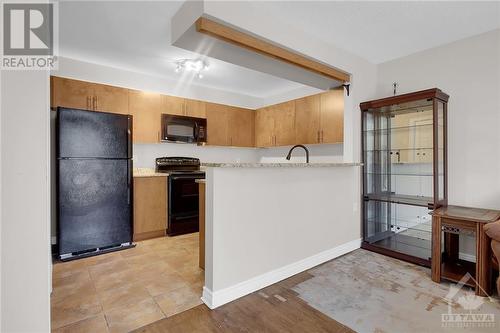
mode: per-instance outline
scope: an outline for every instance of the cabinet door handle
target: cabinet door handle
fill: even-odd
[[[325,142],[324,141],[324,133],[322,129],[321,131],[321,143]]]
[[[318,129],[317,134],[317,142],[320,143],[320,132]]]
[[[87,96],[87,110],[91,110],[92,109],[91,102],[91,96]]]
[[[98,108],[98,96],[95,96],[95,110],[99,109]]]

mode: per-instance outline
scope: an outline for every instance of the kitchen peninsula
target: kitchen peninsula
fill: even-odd
[[[213,308],[355,249],[360,246],[360,229],[352,225],[359,225],[359,200],[360,190],[359,163],[202,163],[206,173],[206,206],[205,210],[206,236],[206,267],[203,300],[209,307]]]

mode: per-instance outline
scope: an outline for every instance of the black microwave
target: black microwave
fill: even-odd
[[[192,143],[203,144],[207,142],[207,123],[206,119],[185,116],[162,114],[161,118],[162,136],[161,141],[170,142]]]

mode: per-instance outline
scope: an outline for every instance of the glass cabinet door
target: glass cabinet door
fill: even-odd
[[[363,130],[365,171],[365,195],[383,198],[395,198],[407,203],[416,203],[425,205],[433,203],[434,188],[433,175],[433,161],[434,157],[433,138],[434,123],[433,118],[433,101],[423,100],[415,102],[397,105],[392,108],[380,108],[364,112]]]
[[[432,231],[430,213],[431,209],[446,204],[446,162],[446,127],[447,95],[436,89],[362,103],[363,192],[363,228],[365,249],[383,248],[382,253],[393,252],[412,258],[415,263],[430,266]]]

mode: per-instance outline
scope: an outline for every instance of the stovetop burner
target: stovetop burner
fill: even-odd
[[[200,172],[200,161],[198,158],[186,157],[161,157],[156,159],[155,168],[156,172],[173,173],[173,172],[178,173],[187,173]]]

